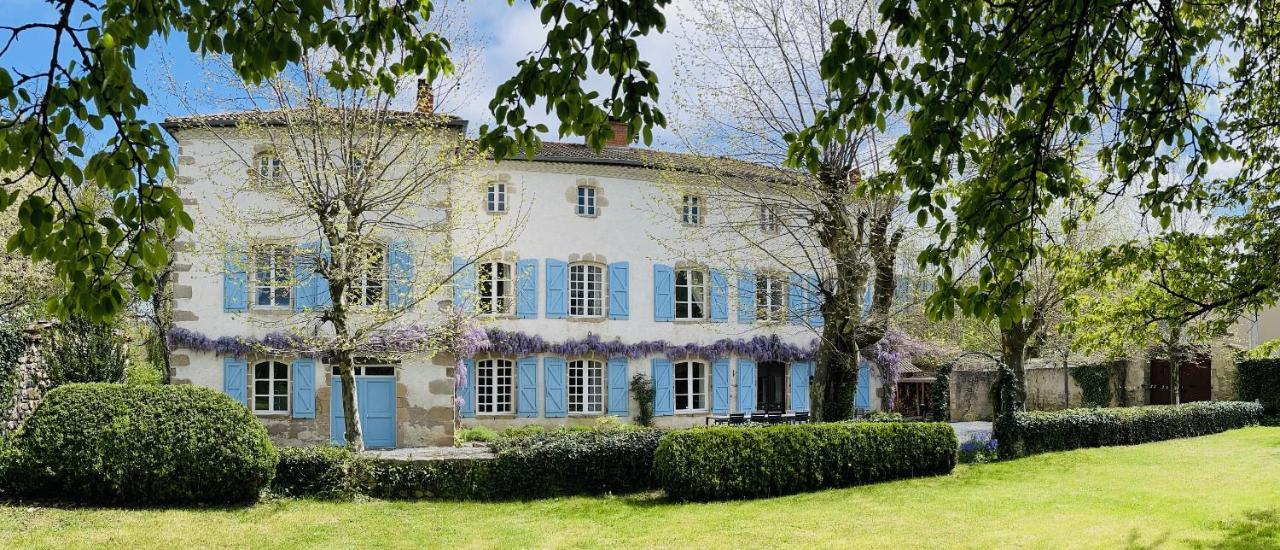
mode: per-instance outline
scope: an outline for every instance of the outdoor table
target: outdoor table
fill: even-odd
[[[764,423],[793,423],[796,419],[796,413],[785,413],[780,415],[774,415],[766,416]],[[710,415],[705,418],[705,424],[709,426],[712,422],[719,424],[730,422],[730,416],[726,415]],[[747,414],[744,418],[744,422],[752,422],[751,414]]]

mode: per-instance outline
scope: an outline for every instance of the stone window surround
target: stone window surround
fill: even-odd
[[[604,188],[596,178],[577,178],[573,186],[567,188],[565,193],[566,199],[572,206],[575,216],[582,218],[595,219],[601,217],[603,211],[609,204]],[[579,187],[589,187],[595,189],[595,215],[585,215],[577,213],[577,191]]]
[[[486,214],[494,216],[501,216],[507,214],[511,209],[513,204],[518,196],[518,186],[513,182],[510,174],[506,173],[499,173],[485,179],[482,190],[481,203],[482,201],[482,209]],[[505,192],[504,209],[500,211],[493,211],[488,209],[488,187],[496,183],[500,183],[505,185]]]
[[[602,268],[602,286],[601,293],[603,314],[598,317],[575,317],[566,315],[564,320],[577,323],[602,323],[608,321],[609,305],[608,272],[608,258],[602,254],[588,252],[580,254],[576,253],[570,254],[566,264],[570,266],[577,263],[596,264]],[[568,271],[566,271],[566,294],[568,291]]]
[[[672,278],[673,289],[672,300],[673,298],[672,322],[679,324],[701,324],[710,322],[710,268],[705,264],[701,262],[691,261],[679,261],[672,264],[673,269]],[[676,317],[674,304],[675,296],[675,282],[676,274],[681,270],[699,270],[703,272],[704,279],[703,316],[700,318],[684,318]]]
[[[476,260],[474,264],[477,273],[476,284],[476,305],[478,309],[479,265],[488,262],[500,262],[509,264],[511,269],[511,276],[510,311],[506,313],[487,313],[479,314],[485,319],[515,319],[516,303],[518,299],[517,290],[519,275],[518,261],[522,258],[515,251],[507,250],[495,250]]]

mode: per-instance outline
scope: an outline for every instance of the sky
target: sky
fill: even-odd
[[[513,6],[501,1],[466,1],[450,0],[447,8],[471,29],[472,43],[480,48],[479,65],[459,68],[475,76],[475,84],[465,97],[456,97],[446,104],[455,114],[469,120],[472,135],[483,123],[492,121],[487,105],[497,85],[514,73],[517,61],[541,46],[545,36],[536,11],[521,2]],[[184,35],[173,35],[167,40],[154,42],[139,55],[135,76],[152,101],[142,112],[144,118],[157,122],[166,117],[221,111],[226,108],[212,103],[190,105],[182,97],[189,99],[203,94],[232,96],[233,90],[223,89],[206,77],[199,57],[188,51]],[[677,41],[673,27],[666,34],[641,39],[642,57],[649,61],[659,76],[663,94],[662,107],[670,108]],[[47,65],[52,44],[52,32],[28,31],[0,61],[10,71],[33,70]],[[0,26],[17,25],[35,21],[56,21],[55,12],[47,0],[0,0]],[[555,120],[536,109],[530,113],[536,122],[544,122],[552,131],[543,139],[557,139]],[[677,143],[669,130],[660,130],[654,135],[657,143],[670,145]],[[678,21],[668,8],[668,23]],[[598,86],[605,81],[601,77],[590,80]],[[412,97],[405,97],[406,105],[412,102]],[[569,142],[581,138],[567,138]]]

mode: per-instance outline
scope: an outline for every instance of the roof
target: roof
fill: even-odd
[[[797,177],[800,173],[728,157],[660,151],[646,148],[607,146],[597,153],[585,144],[548,141],[543,141],[532,159],[518,155],[508,159],[541,162],[594,164],[637,167],[664,170],[670,170],[711,175],[758,178],[776,181],[785,181]]]
[[[213,127],[221,128],[234,127],[243,123],[249,123],[267,126],[281,126],[286,123],[288,114],[292,111],[302,111],[298,109],[291,110],[279,109],[270,110],[237,111],[167,118],[160,125],[170,132],[181,129]],[[414,111],[396,111],[385,111],[389,119],[406,123],[420,123],[443,120],[447,127],[465,129],[469,121],[456,116],[435,114],[430,115]]]

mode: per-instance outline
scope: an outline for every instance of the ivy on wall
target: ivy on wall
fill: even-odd
[[[17,325],[0,325],[0,407],[8,407],[13,387],[16,382],[16,365],[19,358],[25,351],[22,329]]]
[[[930,401],[932,409],[931,415],[933,421],[950,421],[950,413],[949,390],[950,384],[949,380],[953,367],[953,363],[947,362],[938,367],[935,380],[930,389]]]
[[[1082,389],[1084,407],[1109,407],[1112,399],[1112,386],[1111,381],[1113,364],[1109,362],[1102,363],[1093,363],[1081,365],[1070,369],[1070,375]]]

